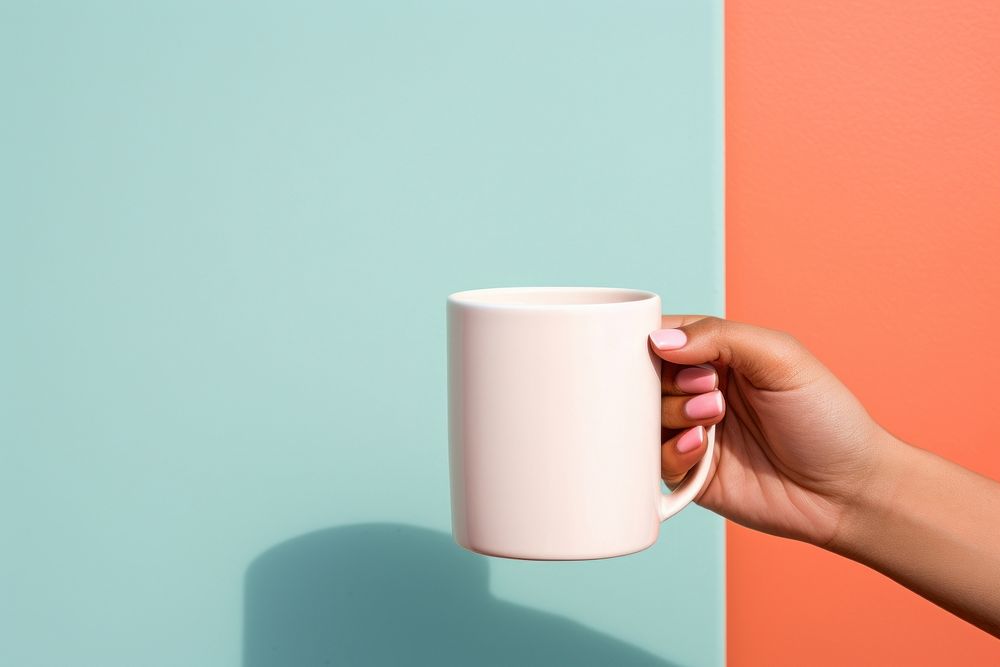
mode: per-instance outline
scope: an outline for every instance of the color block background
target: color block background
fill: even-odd
[[[0,518],[3,566],[0,576],[0,665],[102,665],[488,664],[719,665],[724,661],[723,522],[697,507],[670,521],[658,546],[634,557],[575,565],[487,561],[450,543],[446,449],[444,307],[448,292],[481,286],[531,284],[619,285],[657,290],[669,311],[723,314],[722,137],[722,2],[691,1],[618,3],[320,3],[66,2],[6,3],[0,10],[0,189]]]
[[[499,284],[618,284],[658,290],[668,311],[723,314],[721,2],[506,4],[499,6],[320,3],[43,3],[0,7],[0,146],[0,513],[5,570],[0,577],[0,663],[25,665],[288,664],[329,656],[398,663],[398,645],[445,663],[484,657],[515,661],[512,637],[531,636],[535,656],[552,661],[717,664],[723,660],[722,523],[696,508],[670,523],[660,546],[630,559],[563,566],[475,559],[448,542],[443,373],[443,297],[452,290]],[[790,330],[811,346],[897,435],[1000,478],[991,427],[995,296],[1000,286],[999,12],[994,2],[806,3],[733,0],[727,6],[727,315]],[[997,642],[870,571],[808,547],[730,528],[728,647],[732,664],[996,664]]]
[[[730,317],[792,331],[828,364],[892,433],[999,480],[1000,460],[995,421],[1000,358],[996,353],[1000,264],[1000,7],[996,2],[798,2],[790,0],[730,0],[726,9],[727,109],[727,312]],[[728,531],[728,645],[731,665],[1000,665],[1000,642],[868,569],[813,548],[731,527]]]

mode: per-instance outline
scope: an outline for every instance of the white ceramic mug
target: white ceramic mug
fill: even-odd
[[[651,349],[647,336],[661,326],[661,299],[655,292],[601,287],[513,287],[461,291],[447,298],[448,342],[449,436],[453,535],[461,546],[484,555],[537,560],[592,559],[624,555],[645,549],[657,540],[660,523],[688,505],[706,483],[715,444],[715,426],[707,427],[707,453],[672,494],[661,493],[661,360]]]

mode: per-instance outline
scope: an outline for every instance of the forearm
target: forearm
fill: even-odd
[[[846,512],[837,537],[828,548],[883,573],[922,596],[1000,638],[1000,484],[931,453],[888,436],[881,465],[874,479]]]

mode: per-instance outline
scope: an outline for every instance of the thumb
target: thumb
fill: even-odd
[[[710,362],[734,369],[742,374],[757,388],[780,391],[796,388],[809,380],[815,372],[818,362],[796,338],[786,332],[709,316],[672,329],[659,329],[649,334],[653,350],[662,359],[676,364],[693,365]]]

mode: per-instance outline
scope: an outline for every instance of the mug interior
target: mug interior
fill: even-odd
[[[475,305],[500,306],[555,306],[600,305],[643,301],[656,298],[655,293],[642,290],[606,287],[507,287],[470,290],[455,293],[449,296],[449,300],[464,304]]]

